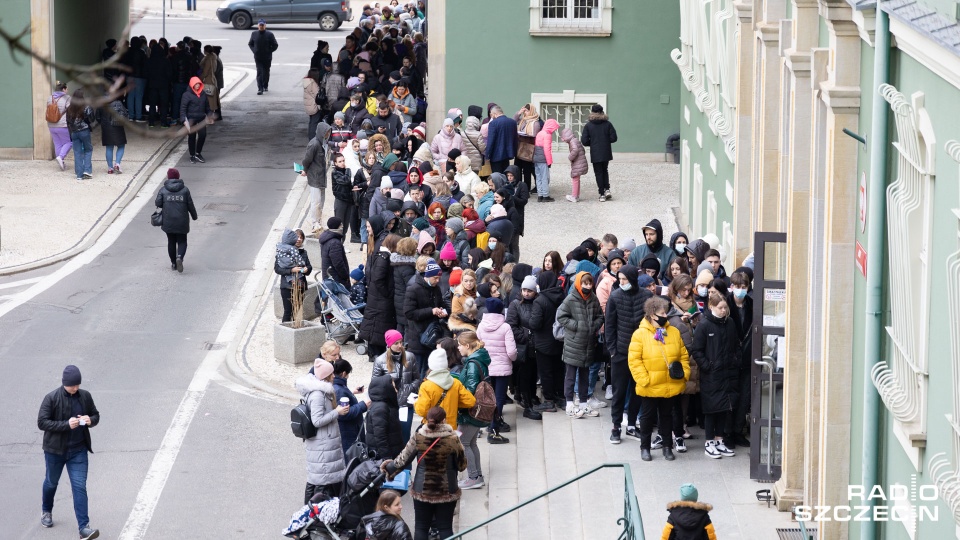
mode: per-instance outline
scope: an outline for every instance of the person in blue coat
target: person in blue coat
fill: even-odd
[[[342,401],[345,397],[349,403],[349,411],[345,414],[338,417],[342,448],[345,455],[348,449],[357,441],[364,422],[364,415],[370,406],[371,400],[359,401],[347,385],[347,380],[352,370],[352,365],[347,361],[341,358],[334,362],[334,375],[333,384],[337,399],[337,405],[343,405]],[[362,391],[363,386],[357,388],[358,393]]]
[[[511,160],[515,158],[519,146],[518,125],[511,117],[504,115],[502,108],[495,105],[490,110],[491,120],[488,125],[487,143],[485,151],[486,156],[490,163],[493,172],[503,173]]]

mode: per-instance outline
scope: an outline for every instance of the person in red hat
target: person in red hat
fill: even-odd
[[[187,237],[190,228],[188,216],[194,221],[199,218],[190,192],[181,179],[179,171],[174,168],[169,168],[167,174],[167,179],[155,198],[155,204],[162,212],[161,230],[167,235],[168,243],[168,253],[171,263],[171,268],[181,273],[183,272],[183,261],[187,248]]]

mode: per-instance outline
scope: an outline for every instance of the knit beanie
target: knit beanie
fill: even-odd
[[[699,272],[695,284],[696,286],[703,285],[709,286],[713,282],[714,276],[711,270],[706,269]]]
[[[180,175],[179,171],[175,168],[169,168],[167,172],[167,178],[170,179],[179,179]]]
[[[631,238],[621,243],[620,248],[623,252],[635,250],[637,246],[636,241],[632,238]]]
[[[364,265],[362,264],[350,272],[350,278],[356,281],[361,281],[365,278],[364,269]]]
[[[439,276],[441,273],[441,269],[437,263],[431,258],[428,263],[424,272],[424,277],[429,278]]]
[[[74,365],[69,365],[64,368],[62,376],[62,386],[76,386],[81,384],[81,374],[79,368]]]
[[[450,287],[456,287],[461,283],[462,279],[462,268],[456,267],[450,272],[449,283]]]
[[[451,218],[458,217],[462,216],[463,211],[463,207],[458,203],[454,203],[449,206],[447,213],[448,220]]]
[[[485,304],[486,312],[496,314],[500,314],[503,312],[504,306],[502,299],[490,297],[486,299]]]
[[[448,242],[441,248],[440,257],[441,260],[445,260],[452,261],[457,259],[456,253],[452,243]]]
[[[335,119],[345,120],[345,115],[342,111],[338,111],[334,114],[334,119],[337,120]]]
[[[529,275],[524,278],[522,282],[521,289],[524,289],[533,291],[537,291],[536,277],[532,275]]]
[[[690,483],[686,483],[680,487],[680,501],[697,502],[698,500],[698,491],[694,484]]]
[[[317,357],[314,362],[314,374],[317,379],[324,380],[330,376],[335,371],[332,363],[321,357]]]
[[[397,209],[393,211],[399,211],[402,207],[402,202],[405,197],[405,192],[398,188],[392,188],[391,191],[390,197],[395,200],[401,203],[400,204],[401,208],[397,208]]]
[[[382,166],[384,170],[389,170],[392,165],[398,161],[398,157],[395,154],[391,153],[384,157],[384,160]]]
[[[330,217],[327,221],[327,228],[335,230],[341,228],[342,224],[342,220],[337,217]]]
[[[598,104],[594,104],[591,108],[591,112],[594,113],[603,113],[603,109],[602,105]]]
[[[418,217],[413,221],[412,226],[416,228],[417,230],[422,231],[426,230],[429,226],[428,220],[422,217]]]
[[[490,215],[496,218],[504,217],[508,214],[505,209],[502,205],[498,204],[493,204],[490,209]]]
[[[397,213],[401,211],[403,207],[403,202],[397,198],[393,198],[393,190],[391,190],[391,198],[387,202],[385,206],[387,211]]]
[[[464,229],[463,219],[456,217],[451,217],[447,219],[445,226],[453,230],[455,234],[458,233]]]
[[[402,340],[403,338],[402,334],[396,330],[392,329],[385,332],[385,343],[388,348],[398,341]]]
[[[393,184],[391,180],[387,177],[386,176],[382,178],[380,185],[380,189],[391,189],[393,188]]]
[[[428,368],[433,371],[448,369],[448,360],[446,351],[442,349],[435,349],[428,355]]]
[[[491,292],[492,287],[490,283],[482,283],[477,286],[477,293],[480,298],[491,298]]]
[[[448,159],[449,161],[453,161],[455,160],[462,155],[462,151],[457,148],[454,148],[449,151],[448,155]]]
[[[713,267],[708,261],[704,261],[699,264],[697,268],[698,280],[701,274],[701,273],[708,270],[713,278]]]
[[[640,275],[639,276],[637,282],[638,288],[645,288],[654,283],[654,279],[650,276],[645,273]]]
[[[412,130],[413,135],[416,136],[422,140],[425,139],[425,131],[422,127],[418,126]]]

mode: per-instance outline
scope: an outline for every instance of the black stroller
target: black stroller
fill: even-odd
[[[353,539],[362,517],[376,511],[376,504],[380,494],[380,488],[384,482],[386,475],[379,470],[379,461],[368,454],[352,459],[348,465],[341,486],[341,495],[339,499],[339,513],[335,520],[329,523],[324,522],[315,515],[318,504],[311,501],[309,517],[303,526],[286,536],[300,540],[340,540]]]

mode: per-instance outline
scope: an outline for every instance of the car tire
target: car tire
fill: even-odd
[[[252,25],[252,20],[251,16],[247,13],[243,11],[239,11],[234,13],[231,17],[231,22],[232,26],[236,29],[241,30],[249,29]]]
[[[341,24],[339,19],[334,13],[327,12],[320,15],[318,22],[321,30],[326,31],[334,31],[339,28]]]

